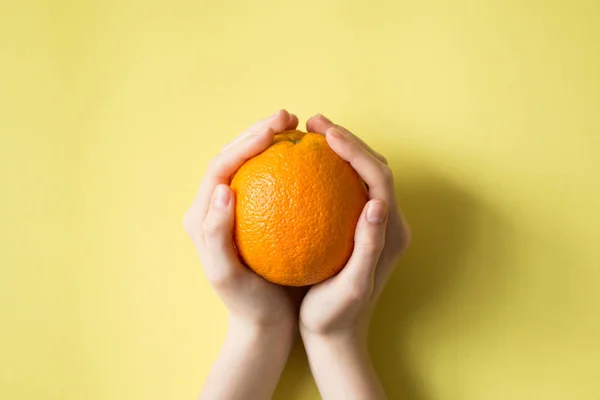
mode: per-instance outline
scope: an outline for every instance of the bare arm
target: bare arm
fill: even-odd
[[[366,341],[356,337],[346,336],[328,336],[304,334],[303,338],[312,372],[323,399],[363,399],[367,400],[385,399],[386,395],[375,371],[366,345]]]
[[[262,327],[248,326],[240,321],[231,321],[225,342],[204,386],[200,399],[204,400],[227,399],[235,400],[256,399],[270,399],[275,389],[287,360],[292,343],[293,332],[292,326]]]
[[[206,277],[228,310],[229,318],[229,327],[225,342],[202,390],[201,399],[220,400],[254,399],[262,400],[271,398],[286,362],[293,340],[297,325],[297,310],[286,288],[269,283],[243,266],[240,262],[232,242],[235,204],[235,196],[229,185],[229,178],[246,160],[259,153],[271,144],[275,133],[295,128],[298,122],[297,117],[282,110],[271,117],[257,123],[224,148],[212,162],[201,184],[196,198],[184,218],[183,223],[199,254]]]
[[[338,275],[310,289],[301,305],[300,330],[307,353],[311,370],[323,399],[337,399],[368,400],[385,399],[386,395],[373,366],[368,350],[367,341],[368,329],[372,312],[398,258],[408,245],[410,235],[408,226],[396,203],[391,172],[385,159],[348,131],[321,116],[315,116],[306,123],[309,131],[325,134],[330,147],[342,158],[350,163],[368,185],[370,198],[359,219],[355,234],[354,250],[346,266]]]

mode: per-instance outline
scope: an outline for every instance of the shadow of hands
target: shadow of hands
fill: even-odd
[[[410,337],[413,320],[419,309],[436,300],[440,295],[462,271],[464,265],[461,261],[462,255],[467,252],[474,233],[472,229],[474,216],[481,211],[481,206],[471,197],[443,177],[432,172],[420,169],[415,171],[395,169],[397,198],[412,228],[413,240],[410,247],[400,261],[388,282],[376,309],[371,325],[369,341],[371,352],[377,371],[390,399],[416,400],[429,398],[424,384],[416,371],[410,356]]]
[[[501,288],[506,280],[502,269],[503,240],[497,240],[505,227],[502,222],[482,200],[474,197],[448,178],[421,165],[397,164],[391,160],[396,182],[396,196],[412,229],[412,243],[400,261],[382,293],[371,322],[369,345],[374,364],[389,399],[416,400],[434,399],[429,376],[424,376],[413,346],[416,335],[423,331],[421,323],[424,315],[433,319],[436,329],[426,328],[427,333],[442,337],[451,334],[448,330],[465,328],[452,314],[457,301],[463,301],[461,290],[466,289],[466,301],[478,301],[494,295],[494,290]],[[274,398],[296,399],[319,398],[318,391],[311,376],[303,346],[298,339],[291,355]],[[497,288],[485,282],[498,282]]]

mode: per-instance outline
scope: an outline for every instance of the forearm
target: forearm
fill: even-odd
[[[322,398],[326,400],[331,399],[369,400],[386,399],[386,396],[373,366],[368,350],[366,340],[350,335],[324,336],[320,335],[302,334],[307,353],[311,370],[320,392]]]
[[[222,349],[205,383],[200,399],[221,400],[250,399],[270,399],[275,389],[285,365],[292,345],[293,337],[293,326],[273,327],[259,327],[251,326],[235,320],[230,320],[229,329]]]

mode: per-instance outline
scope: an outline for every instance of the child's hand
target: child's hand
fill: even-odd
[[[210,283],[227,308],[233,320],[256,327],[295,324],[297,316],[290,298],[285,288],[269,283],[249,270],[240,263],[232,242],[232,234],[235,205],[235,196],[229,186],[230,178],[245,161],[267,148],[272,142],[274,134],[289,129],[295,129],[298,123],[297,117],[282,109],[274,115],[255,124],[222,149],[221,153],[213,159],[203,180],[196,198],[184,218],[183,225],[197,248],[203,268]]]
[[[379,399],[386,397],[371,364],[367,348],[367,330],[374,306],[399,257],[409,244],[410,234],[408,225],[396,203],[392,173],[385,159],[348,131],[319,115],[307,121],[307,130],[324,134],[330,146],[340,157],[349,162],[368,185],[370,201],[366,205],[356,227],[354,250],[344,269],[336,276],[311,288],[302,302],[300,316],[300,329],[314,376],[323,398]]]

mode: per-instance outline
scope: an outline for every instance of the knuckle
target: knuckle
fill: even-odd
[[[409,246],[412,241],[412,232],[409,226],[398,225],[394,229],[393,233],[391,235],[391,245],[392,243],[394,248],[390,249],[390,253],[394,255],[401,255]]]
[[[195,217],[191,211],[187,211],[184,215],[184,216],[182,220],[182,225],[187,234],[191,236],[197,231],[198,223],[197,218],[195,218]]]
[[[190,219],[189,212],[186,212],[183,217],[182,220],[182,226],[184,230],[188,233],[189,233],[190,229]]]
[[[371,240],[367,241],[361,245],[362,249],[363,257],[366,261],[371,261],[376,262],[380,255],[383,249],[385,244],[385,239],[381,240]]]
[[[382,164],[381,173],[385,182],[388,184],[392,184],[393,182],[393,172],[389,166],[390,165],[384,164]]]
[[[360,145],[360,144],[353,140],[351,140],[344,143],[347,143],[348,152],[351,158],[355,158],[362,157],[364,153],[363,152],[364,149]]]
[[[401,250],[403,250],[407,249],[410,245],[412,241],[413,234],[411,228],[408,226],[402,227],[399,241]]]
[[[370,287],[367,282],[358,281],[358,282],[350,282],[347,287],[346,294],[345,292],[346,297],[346,301],[354,304],[359,303],[365,302],[370,296]]]
[[[223,159],[221,155],[218,155],[212,159],[209,164],[209,169],[212,171],[218,171],[221,167],[223,163]]]
[[[221,236],[222,230],[220,225],[218,221],[213,218],[207,218],[202,225],[202,231],[204,234],[206,238],[211,239],[217,238]]]
[[[222,290],[227,289],[233,286],[236,279],[236,274],[228,270],[223,269],[219,269],[211,274],[207,277],[209,282],[211,286],[217,290]]]

